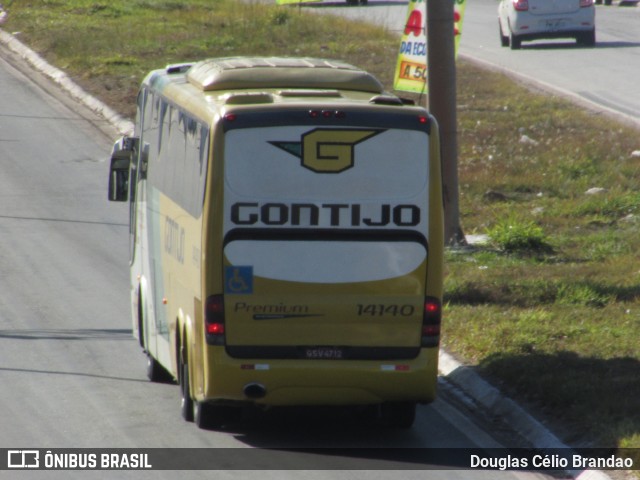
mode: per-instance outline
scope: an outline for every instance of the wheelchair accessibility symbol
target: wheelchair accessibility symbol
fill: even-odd
[[[225,269],[225,292],[232,294],[249,294],[253,293],[253,266],[227,266]]]

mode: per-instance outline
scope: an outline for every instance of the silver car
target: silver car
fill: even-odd
[[[594,0],[500,0],[498,9],[500,41],[503,47],[509,46],[513,49],[520,49],[522,41],[555,38],[575,38],[579,45],[594,46],[596,42],[595,27],[595,13]]]

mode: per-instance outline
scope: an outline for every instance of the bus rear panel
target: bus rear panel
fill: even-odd
[[[309,108],[257,114],[247,110],[227,115],[222,121],[225,132],[219,186],[223,193],[224,220],[222,225],[224,324],[224,354],[219,357],[230,369],[228,377],[237,395],[250,384],[259,397],[254,401],[272,405],[381,403],[387,401],[431,401],[435,395],[437,329],[424,334],[425,304],[439,309],[439,298],[428,295],[427,272],[430,259],[430,169],[429,158],[432,124],[422,115],[382,116],[368,111],[334,106],[328,116]],[[242,370],[242,380],[238,381],[237,369]],[[212,397],[217,397],[215,385],[211,390]],[[217,383],[213,372],[212,385]]]

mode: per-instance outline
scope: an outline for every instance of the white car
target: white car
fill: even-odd
[[[513,49],[520,49],[522,41],[541,39],[574,37],[579,45],[594,46],[596,42],[595,27],[595,13],[594,0],[500,0],[498,11],[501,44],[505,47],[509,46]]]

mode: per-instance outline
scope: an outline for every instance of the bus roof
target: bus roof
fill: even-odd
[[[274,57],[230,57],[209,59],[194,63],[175,64],[150,72],[143,83],[203,119],[210,118],[221,108],[252,105],[309,103],[320,101],[326,104],[343,105],[347,103],[374,106],[402,106],[406,103],[396,96],[385,92],[383,86],[376,77],[361,69],[340,61],[312,58]]]
[[[372,75],[345,62],[312,58],[261,57],[235,57],[229,58],[210,59],[196,63],[188,71],[187,78],[190,83],[205,91],[213,91],[237,89],[274,88],[309,88],[347,90],[353,90],[374,93],[382,93],[384,86]]]

